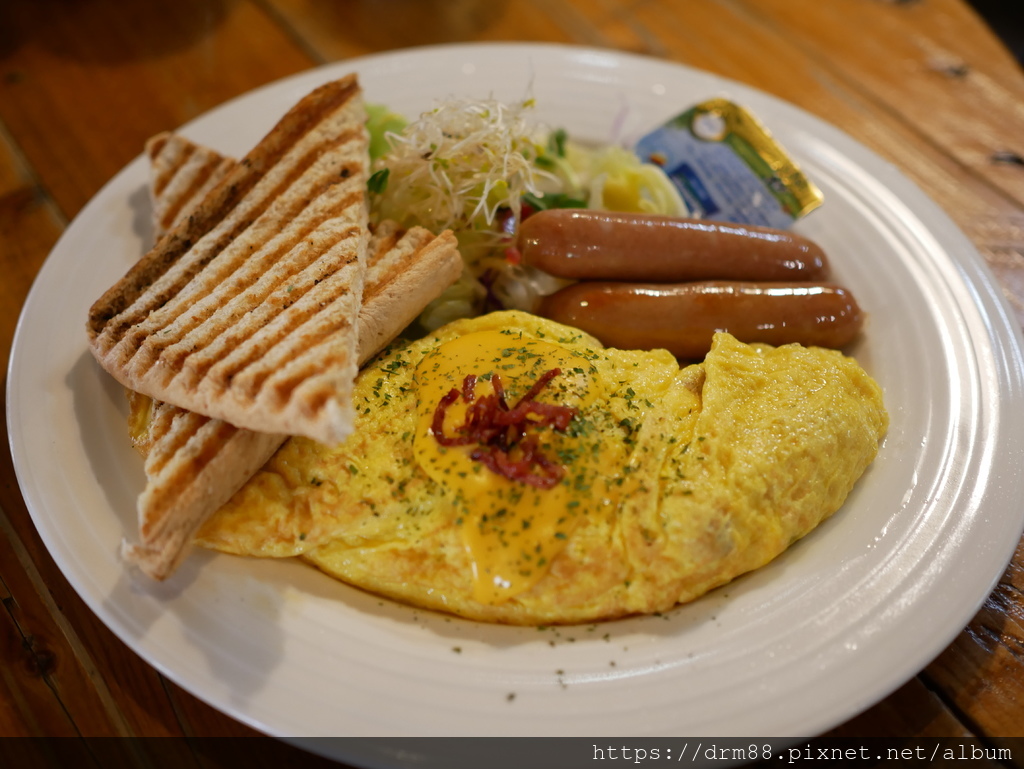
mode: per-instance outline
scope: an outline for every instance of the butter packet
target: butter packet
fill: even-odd
[[[693,106],[643,137],[634,148],[641,160],[659,165],[671,179],[694,215],[710,219],[784,229],[822,203],[823,195],[751,112],[726,99],[716,98]]]

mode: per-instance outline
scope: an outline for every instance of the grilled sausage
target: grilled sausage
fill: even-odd
[[[525,263],[556,276],[571,279],[680,282],[713,279],[767,281],[815,281],[827,279],[829,268],[825,254],[817,244],[794,233],[770,228],[693,219],[580,209],[551,209],[535,213],[522,221],[517,245]]]
[[[797,342],[807,346],[841,348],[852,342],[864,322],[858,305],[850,291],[835,285],[804,282],[777,283],[712,281],[671,284],[587,281],[573,284],[543,299],[539,314],[590,333],[607,346],[628,349],[667,349],[681,359],[700,359],[708,352],[715,331],[727,331],[743,342],[763,342],[775,345]]]

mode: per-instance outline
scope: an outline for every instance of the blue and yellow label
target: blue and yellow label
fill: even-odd
[[[659,164],[673,182],[691,210],[705,218],[784,229],[822,203],[823,195],[752,113],[726,99],[713,99],[692,107],[645,136],[636,144],[635,151],[642,161]]]

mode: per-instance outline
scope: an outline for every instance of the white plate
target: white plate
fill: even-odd
[[[168,583],[156,586],[130,574],[117,559],[118,543],[135,531],[135,498],[142,484],[141,464],[127,444],[123,392],[87,353],[84,326],[88,306],[143,253],[150,238],[145,162],[140,157],[113,179],[70,225],[44,266],[24,309],[10,362],[8,408],[11,445],[24,495],[46,545],[76,590],[112,631],[169,678],[228,714],[272,735],[285,737],[422,735],[815,736],[870,706],[924,667],[969,621],[1004,569],[1024,526],[1024,400],[1022,336],[972,245],[941,211],[900,173],[840,132],[790,105],[736,83],[674,64],[607,51],[539,45],[469,45],[410,50],[333,64],[269,86],[226,104],[186,126],[184,133],[228,153],[242,154],[300,97],[318,83],[358,70],[367,98],[413,116],[449,94],[519,100],[532,89],[539,119],[593,142],[634,138],[694,102],[722,94],[753,108],[823,190],[827,203],[798,226],[827,249],[839,281],[850,286],[870,315],[865,341],[855,353],[883,387],[893,423],[877,459],[840,513],[767,567],[668,615],[560,630],[485,626],[397,606],[339,584],[296,562],[259,561],[199,553]]]

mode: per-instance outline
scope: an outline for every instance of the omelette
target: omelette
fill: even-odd
[[[421,339],[393,344],[367,365],[356,380],[356,429],[345,442],[332,448],[301,437],[292,438],[198,533],[197,544],[224,552],[259,557],[300,557],[334,578],[405,603],[483,621],[528,625],[589,622],[671,609],[770,561],[838,509],[877,454],[888,420],[879,386],[856,362],[838,351],[793,346],[746,345],[720,332],[704,361],[682,367],[669,352],[605,349],[597,340],[575,329],[521,312],[507,311],[454,322]]]

